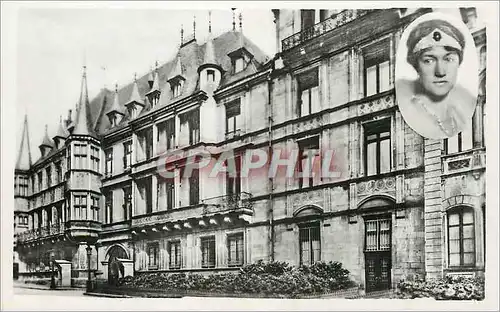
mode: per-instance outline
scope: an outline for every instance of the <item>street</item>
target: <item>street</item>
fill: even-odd
[[[14,295],[26,295],[49,296],[77,296],[82,297],[85,290],[85,289],[59,290],[38,289],[30,288],[18,287],[20,286],[14,286]]]

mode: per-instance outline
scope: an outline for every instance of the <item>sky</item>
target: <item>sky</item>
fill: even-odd
[[[88,87],[90,98],[96,95],[103,86],[113,90],[116,83],[120,86],[130,82],[136,71],[139,76],[149,71],[156,61],[162,64],[173,58],[180,44],[180,29],[183,24],[185,38],[193,33],[193,17],[196,16],[196,38],[200,44],[206,41],[208,33],[208,10],[173,10],[165,6],[150,8],[72,8],[68,7],[56,8],[23,8],[19,10],[17,29],[17,55],[16,136],[16,149],[18,147],[22,133],[22,125],[25,112],[28,116],[30,141],[33,163],[40,155],[38,146],[42,141],[46,123],[50,139],[55,134],[61,114],[63,119],[67,117],[68,109],[74,109],[79,97],[83,63],[87,66]],[[275,37],[273,15],[270,9],[240,9],[236,8],[236,26],[239,30],[238,14],[242,14],[243,33],[271,57],[275,52]],[[212,32],[215,36],[232,29],[232,12],[229,7],[211,10],[212,22]]]

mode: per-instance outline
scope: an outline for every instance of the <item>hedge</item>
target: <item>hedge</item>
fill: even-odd
[[[456,276],[448,276],[441,279],[433,279],[426,281],[422,280],[410,281],[401,281],[398,285],[396,294],[398,298],[406,299],[407,298],[420,298],[429,297],[434,298],[437,300],[484,300],[484,278],[479,277],[471,278]]]
[[[232,273],[214,274],[206,276],[199,274],[170,273],[160,272],[138,275],[134,277],[129,276],[119,280],[118,284],[127,287],[150,289],[161,289],[166,292],[193,291],[206,291],[216,293],[244,293],[274,295],[286,295],[291,296],[309,294],[322,294],[353,287],[354,283],[349,278],[349,271],[343,268],[339,262],[319,262],[309,266],[294,267],[284,262],[266,262],[260,261],[241,268],[239,273]]]

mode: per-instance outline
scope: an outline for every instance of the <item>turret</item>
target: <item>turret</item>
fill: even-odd
[[[223,71],[221,66],[216,62],[215,55],[212,32],[211,31],[211,13],[209,10],[209,32],[208,39],[205,46],[205,50],[203,63],[199,66],[198,71],[200,82],[200,89],[208,93],[212,93],[213,91],[217,89],[220,83]]]

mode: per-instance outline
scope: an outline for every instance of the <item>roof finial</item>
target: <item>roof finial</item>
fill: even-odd
[[[87,69],[86,65],[83,65],[83,77],[86,77],[86,67]]]
[[[208,32],[211,33],[211,11],[210,9],[208,13],[209,15],[209,25]]]
[[[48,134],[48,126],[49,125],[45,124],[45,134]]]
[[[62,115],[60,115],[60,123],[62,123]]]
[[[156,60],[155,63],[155,71],[159,70],[158,69],[158,60]]]
[[[242,14],[240,11],[239,18],[239,22],[240,32],[242,32]]]
[[[183,24],[181,24],[181,32],[180,30],[181,36],[181,45],[182,45],[184,40],[183,36],[184,32],[183,28]]]
[[[193,38],[196,38],[196,15],[194,15],[193,18]]]
[[[118,93],[118,83],[115,83],[115,92]]]
[[[232,12],[232,19],[233,31],[237,30],[236,29],[235,14],[235,12],[236,8],[231,8]]]
[[[137,81],[137,72],[134,72],[134,81]]]

